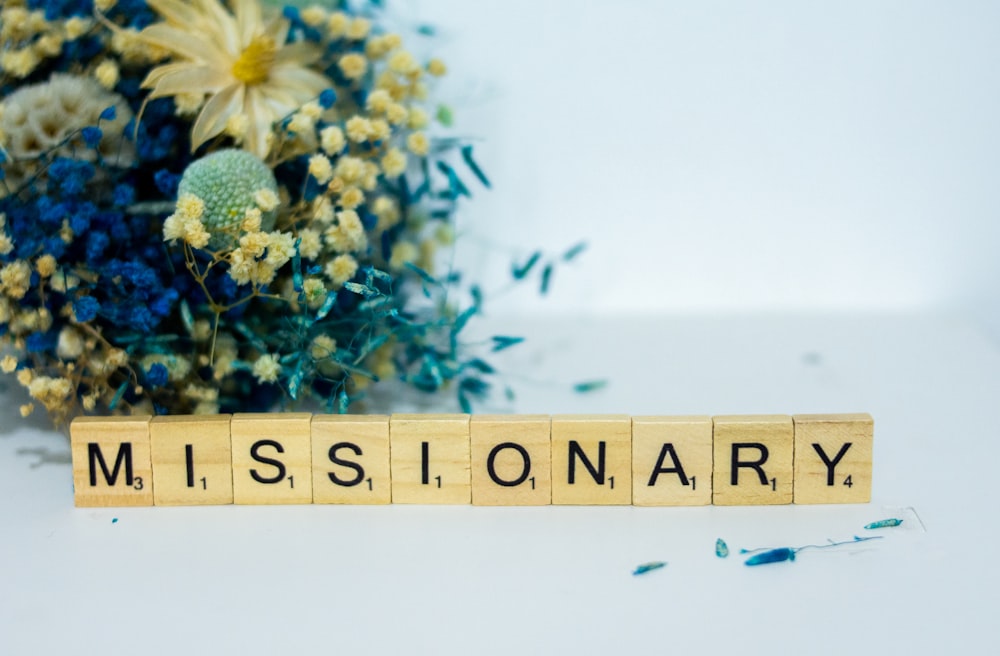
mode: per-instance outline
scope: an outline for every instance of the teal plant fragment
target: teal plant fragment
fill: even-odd
[[[865,529],[870,530],[892,527],[897,527],[903,523],[903,519],[890,518],[870,523],[864,526]]]
[[[665,567],[668,563],[661,561],[654,561],[642,564],[636,567],[632,574],[635,576],[643,575],[651,571]]]

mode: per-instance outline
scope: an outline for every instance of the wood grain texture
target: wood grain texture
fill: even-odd
[[[312,504],[311,429],[312,414],[304,413],[246,413],[233,415],[231,422],[234,502],[238,504]]]
[[[785,415],[740,415],[714,417],[714,456],[713,503],[717,505],[778,505],[791,503],[793,498],[793,458],[794,444],[792,418]]]
[[[794,502],[798,504],[858,503],[868,503],[871,499],[873,432],[873,418],[868,414],[793,415],[795,438],[794,479]]]
[[[633,504],[639,506],[686,506],[707,505],[712,503],[713,445],[713,424],[710,416],[638,416],[632,418]]]
[[[155,505],[220,505],[233,503],[232,458],[230,428],[231,415],[160,416],[153,418],[149,426]]]
[[[632,499],[631,417],[624,415],[557,415],[552,417],[552,503],[558,505],[629,505]]]
[[[150,456],[149,426],[150,416],[126,417],[78,417],[70,425],[75,505],[79,507],[153,506],[153,480]]]
[[[389,504],[391,500],[389,417],[385,415],[316,415],[312,422],[313,503],[321,504]]]
[[[551,418],[546,415],[474,415],[470,423],[472,470],[472,504],[477,505],[547,505],[551,503]]]
[[[390,417],[390,456],[393,503],[412,504],[470,504],[471,496],[469,415],[461,414],[395,414]]]

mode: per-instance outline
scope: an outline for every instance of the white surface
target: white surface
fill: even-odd
[[[961,307],[1000,324],[1000,225],[996,212],[1000,195],[1000,39],[1000,2],[933,2],[848,0],[836,3],[630,0],[615,3],[580,0],[415,0],[409,12],[442,27],[442,42],[427,46],[447,59],[451,71],[440,93],[456,106],[456,132],[484,139],[475,152],[497,189],[491,193],[470,182],[476,197],[463,213],[462,271],[506,271],[509,258],[488,249],[499,242],[524,259],[537,246],[556,252],[586,238],[592,249],[573,275],[557,275],[556,294],[542,302],[528,295],[511,297],[511,310],[558,314],[583,311],[884,310]]]
[[[704,508],[261,507],[74,509],[68,465],[30,466],[34,458],[16,452],[29,446],[66,454],[65,438],[5,419],[0,448],[0,654],[93,653],[126,654],[237,653],[589,654],[672,653],[973,653],[992,641],[1000,578],[996,564],[996,464],[1000,459],[996,409],[1000,393],[1000,353],[964,321],[922,316],[885,317],[833,316],[808,318],[742,317],[503,322],[505,330],[532,337],[504,361],[507,368],[566,383],[607,373],[612,385],[593,396],[570,395],[565,385],[520,383],[519,412],[733,413],[870,411],[876,419],[873,503],[861,506]],[[803,552],[795,563],[747,569],[736,555],[722,562],[712,554],[716,537],[725,537],[731,548],[797,545],[860,534],[863,523],[901,513],[908,521],[883,540],[835,552]],[[641,578],[629,574],[639,562],[669,560],[667,568]]]

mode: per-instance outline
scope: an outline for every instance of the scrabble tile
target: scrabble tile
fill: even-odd
[[[714,416],[714,456],[713,503],[717,505],[778,505],[791,503],[793,494],[793,426],[791,417],[783,415]]]
[[[305,413],[247,413],[233,415],[231,422],[234,503],[239,504],[312,504],[311,425],[312,415]]]
[[[633,485],[632,504],[639,506],[685,506],[712,504],[713,445],[713,426],[711,416],[638,416],[632,418],[632,465]]]
[[[873,419],[869,414],[830,414],[826,415],[793,415],[795,438],[794,477],[794,503],[801,504],[846,503],[868,503],[871,498]]]
[[[624,415],[557,415],[552,417],[551,433],[552,439],[552,503],[559,505],[626,505],[631,503],[632,485],[631,440],[631,417]]]
[[[233,493],[230,424],[231,415],[155,416],[149,426],[155,505],[216,505],[233,503]]]
[[[313,502],[327,504],[389,504],[391,500],[389,417],[384,415],[317,415],[312,418]]]
[[[472,504],[477,505],[547,505],[551,503],[551,418],[546,415],[474,415],[470,423],[472,468]]]
[[[471,500],[469,415],[459,414],[425,415],[393,414],[390,419],[390,453],[393,503],[416,504],[468,504]]]
[[[150,461],[149,428],[150,416],[132,416],[128,417],[80,417],[73,420],[70,426],[75,505],[82,507],[153,506],[153,479]]]

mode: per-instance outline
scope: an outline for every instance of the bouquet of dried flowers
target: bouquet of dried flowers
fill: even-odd
[[[380,2],[308,8],[263,6],[255,0],[24,0],[0,2],[0,330],[5,348],[0,367],[26,387],[33,401],[20,408],[26,416],[40,403],[58,424],[81,413],[206,413],[262,410],[309,398],[331,411],[345,411],[379,380],[396,379],[428,393],[448,388],[465,406],[488,390],[493,367],[463,350],[459,333],[480,307],[481,295],[472,287],[465,309],[455,304],[457,273],[433,274],[436,248],[452,245],[455,208],[473,181],[489,186],[467,143],[435,135],[434,124],[451,120],[429,102],[434,79],[446,72],[439,59],[420,60],[403,47],[402,38],[380,27]],[[496,337],[494,350],[515,344],[518,338]]]

